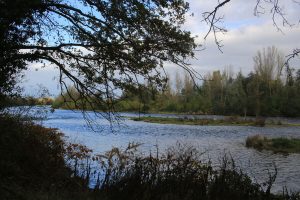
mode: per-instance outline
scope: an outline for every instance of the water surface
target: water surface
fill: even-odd
[[[276,165],[279,174],[273,187],[274,192],[280,191],[285,186],[293,190],[300,190],[300,154],[291,154],[289,155],[277,154],[267,151],[260,152],[253,149],[249,149],[245,147],[245,141],[248,136],[260,134],[270,137],[296,137],[300,138],[300,127],[264,127],[242,126],[206,126],[184,125],[174,125],[139,122],[126,119],[119,125],[112,125],[106,120],[100,117],[96,121],[99,126],[98,132],[94,132],[87,125],[81,113],[77,111],[62,110],[58,109],[54,113],[50,113],[47,119],[42,122],[44,126],[56,128],[60,129],[65,134],[68,141],[83,144],[92,149],[96,153],[102,153],[109,150],[113,147],[126,147],[129,142],[137,142],[142,143],[140,150],[147,153],[154,150],[157,144],[161,151],[171,146],[173,146],[178,142],[191,145],[206,153],[203,155],[205,159],[211,159],[214,164],[218,164],[224,153],[229,153],[235,160],[237,165],[246,171],[252,178],[260,183],[267,180],[268,175],[268,171],[272,171]],[[183,116],[155,114],[151,116],[178,117]],[[294,123],[299,123],[299,119],[280,119]],[[129,116],[137,116],[136,114],[122,113],[122,115]],[[222,116],[209,116],[216,118],[222,118]],[[190,118],[196,116],[186,116]],[[90,113],[92,118],[94,114]]]

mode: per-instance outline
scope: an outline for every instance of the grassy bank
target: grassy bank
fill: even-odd
[[[152,123],[169,124],[190,125],[227,125],[248,126],[265,126],[265,120],[263,119],[253,120],[247,119],[249,120],[244,120],[239,118],[233,117],[228,117],[224,119],[211,119],[205,118],[207,119],[187,118],[176,118],[156,117],[134,117],[129,119],[136,121],[142,121]]]
[[[252,182],[249,176],[236,168],[233,160],[225,157],[220,167],[213,169],[209,163],[202,162],[200,158],[201,154],[195,148],[179,145],[170,149],[160,156],[156,155],[143,156],[136,150],[139,145],[131,144],[124,150],[115,148],[103,155],[93,155],[91,150],[79,144],[68,144],[62,140],[62,134],[56,130],[42,127],[16,117],[6,116],[0,116],[0,181],[0,199],[36,199],[59,200],[78,199],[87,200],[92,199],[117,200],[121,199],[158,200],[200,199],[209,200],[258,200],[298,200],[300,196],[296,193],[290,194],[285,191],[279,195],[270,194],[270,191],[276,177],[276,173],[266,180],[265,184],[260,185]],[[96,178],[97,182],[94,188],[89,188],[88,183],[92,177]],[[92,161],[95,168],[91,169]]]
[[[254,148],[260,150],[268,150],[272,151],[276,153],[300,153],[300,139],[294,138],[268,138],[264,136],[259,135],[255,135],[255,136],[248,137],[246,140],[246,146],[250,148]]]

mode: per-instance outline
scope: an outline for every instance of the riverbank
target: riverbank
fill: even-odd
[[[203,125],[220,126],[224,126],[228,125],[235,126],[258,126],[262,127],[267,125],[268,126],[298,126],[298,124],[287,124],[272,122],[266,122],[264,118],[254,119],[243,119],[236,117],[225,117],[224,119],[202,118],[190,118],[186,117],[180,118],[181,117],[176,118],[170,117],[153,117],[147,116],[149,117],[129,117],[129,119],[136,121],[140,121],[152,123],[167,124],[188,125]]]
[[[239,115],[226,115],[210,113],[196,112],[186,112],[168,111],[164,111],[154,110],[145,112],[136,110],[124,110],[120,109],[122,110],[114,110],[114,112],[119,113],[124,113],[141,114],[145,115],[148,114],[150,115],[155,114],[172,115],[187,116],[185,115],[196,116],[219,116],[230,117],[249,118],[255,118],[255,115],[249,115],[245,116]],[[54,105],[50,106],[54,109],[71,110],[82,110],[81,108],[77,108],[73,106],[52,106]],[[280,116],[276,115],[272,115],[268,116],[260,116],[260,118],[266,118],[264,119],[270,118],[274,118],[278,117],[281,118],[296,119],[300,119],[300,117],[287,116],[283,115]],[[103,110],[99,109],[91,109],[87,108],[84,110],[89,111],[103,112]]]
[[[253,116],[244,117],[240,116],[234,116],[212,115],[202,115],[198,113],[188,113],[166,112],[149,112],[145,113],[131,112],[116,112],[120,116],[131,120],[138,121],[142,121],[152,123],[167,124],[190,125],[198,125],[221,126],[257,126],[264,127],[262,126],[275,127],[300,127],[300,118],[291,118],[269,117],[262,117],[256,118]],[[80,110],[78,109],[59,108],[62,110]],[[95,112],[103,112],[100,110],[95,110]],[[132,118],[130,115],[136,115]],[[129,116],[126,114],[130,114]]]
[[[256,149],[260,151],[263,150],[267,150],[271,151],[275,153],[300,153],[300,138],[281,138],[283,137],[277,138],[268,138],[264,136],[260,135],[257,135],[249,137],[246,140],[246,147]]]

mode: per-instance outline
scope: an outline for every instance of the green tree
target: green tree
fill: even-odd
[[[286,76],[286,81],[285,85],[281,91],[279,95],[280,95],[280,104],[281,102],[280,109],[280,113],[285,116],[289,116],[296,117],[300,116],[300,83],[298,78],[297,80],[297,72],[295,76],[294,76],[292,70],[288,70]]]
[[[218,113],[222,114],[226,114],[224,112],[225,105],[224,96],[224,83],[222,75],[220,71],[215,71],[212,73],[213,74],[208,76],[209,82],[208,80],[210,94],[212,105],[212,111],[214,114],[218,114]]]
[[[279,114],[280,100],[279,98],[276,98],[276,94],[278,94],[282,84],[281,81],[280,76],[282,72],[282,69],[284,65],[284,57],[282,53],[278,49],[274,47],[269,47],[266,49],[261,50],[263,51],[258,51],[257,55],[253,58],[254,60],[254,67],[256,75],[259,93],[260,95],[256,97],[261,99],[255,101],[260,102],[258,106],[261,114],[266,115],[274,115]]]
[[[245,89],[243,85],[244,77],[240,71],[237,75],[235,80],[231,80],[233,81],[228,85],[227,91],[226,108],[226,113],[229,114],[235,114],[247,116],[247,97]]]

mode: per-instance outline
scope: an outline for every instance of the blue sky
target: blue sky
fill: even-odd
[[[286,55],[292,52],[294,48],[300,47],[300,28],[299,24],[300,14],[299,15],[300,5],[295,3],[291,0],[280,1],[283,5],[287,18],[294,24],[293,28],[281,27],[283,32],[277,31],[273,24],[268,5],[266,5],[265,14],[258,17],[254,16],[254,8],[256,1],[234,0],[220,10],[220,15],[224,16],[224,21],[223,25],[229,30],[225,35],[221,34],[218,37],[224,46],[222,49],[223,53],[220,52],[214,42],[212,34],[205,41],[203,38],[207,32],[208,28],[202,20],[202,13],[206,11],[211,11],[218,1],[214,0],[189,0],[190,6],[194,16],[187,16],[187,21],[184,26],[184,29],[191,31],[193,35],[198,35],[197,42],[205,47],[205,50],[196,52],[196,59],[190,59],[189,61],[194,69],[203,75],[214,70],[222,70],[229,67],[233,72],[241,71],[245,74],[249,73],[253,68],[253,57],[260,49],[270,46],[275,46]],[[25,73],[25,77],[20,85],[25,87],[25,94],[36,95],[40,84],[49,89],[51,94],[58,95],[59,91],[57,76],[57,70],[51,65],[41,68],[42,64],[31,63],[29,69]],[[166,70],[172,77],[179,70],[178,67],[166,63]],[[300,69],[300,59],[294,59],[292,65],[296,68]],[[279,24],[281,24],[280,19],[277,19]]]

